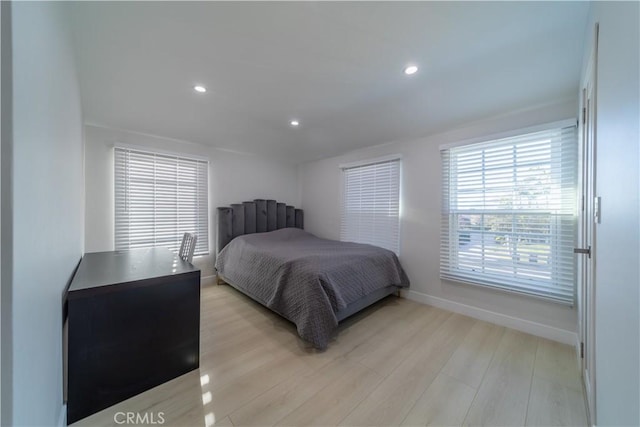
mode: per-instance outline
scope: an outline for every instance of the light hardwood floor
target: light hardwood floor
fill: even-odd
[[[130,411],[146,417],[149,426],[162,420],[166,426],[272,426],[342,425],[346,426],[437,425],[487,425],[516,426],[587,425],[586,413],[575,353],[571,347],[397,297],[390,297],[343,322],[335,339],[324,353],[315,351],[298,338],[294,326],[228,286],[205,286],[202,290],[200,369],[178,378],[78,422],[73,426],[117,426]]]

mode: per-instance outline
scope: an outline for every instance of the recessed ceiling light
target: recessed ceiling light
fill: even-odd
[[[291,119],[290,124],[292,127],[296,127],[300,124],[298,120],[292,120]]]
[[[201,93],[205,93],[207,90],[204,86],[198,85],[194,86],[193,89],[197,92]]]
[[[418,67],[414,65],[409,65],[404,69],[404,73],[408,75],[410,75],[414,74],[418,71]]]

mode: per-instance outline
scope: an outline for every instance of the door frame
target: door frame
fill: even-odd
[[[594,27],[592,48],[590,52],[585,74],[581,82],[579,132],[580,143],[579,156],[579,187],[580,192],[578,230],[578,248],[590,248],[590,256],[578,255],[577,266],[578,327],[579,340],[578,355],[585,396],[589,425],[595,425],[596,416],[595,337],[595,274],[596,264],[595,217],[596,178],[597,78],[597,58],[599,26],[597,22]]]

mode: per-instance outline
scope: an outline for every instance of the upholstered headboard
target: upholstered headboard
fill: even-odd
[[[216,218],[217,225],[216,253],[220,252],[232,239],[240,235],[272,231],[283,228],[292,227],[303,229],[303,211],[288,205],[271,200],[256,199],[256,200],[237,204],[233,204],[229,207],[218,207]]]

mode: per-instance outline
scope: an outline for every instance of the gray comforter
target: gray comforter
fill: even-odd
[[[235,238],[217,255],[216,266],[219,274],[236,288],[294,323],[300,336],[319,349],[324,349],[335,332],[338,322],[336,313],[356,301],[379,289],[394,285],[401,287],[409,287],[409,281],[395,254],[388,250],[369,245],[321,239],[300,229],[287,228],[270,232],[244,235]]]

